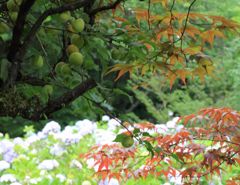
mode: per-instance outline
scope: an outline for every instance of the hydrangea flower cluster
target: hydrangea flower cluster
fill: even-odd
[[[99,126],[98,122],[93,122],[87,119],[78,121],[73,125],[69,125],[64,128],[61,128],[60,124],[54,121],[48,122],[41,131],[36,132],[30,131],[22,138],[19,137],[11,139],[0,133],[0,184],[12,185],[35,184],[43,185],[52,184],[68,184],[91,185],[95,184],[102,185],[119,185],[119,182],[115,179],[107,180],[103,181],[91,176],[98,167],[94,164],[94,160],[88,160],[85,165],[79,155],[81,152],[85,152],[92,146],[96,144],[98,145],[111,144],[118,133],[125,131],[120,128],[120,120],[112,119],[108,116],[103,116],[100,122],[108,126],[105,128]],[[178,118],[175,118],[165,124],[156,125],[157,132],[166,134],[179,131],[182,127],[181,125],[176,125]],[[174,177],[169,177],[170,183],[174,183]],[[176,178],[176,182],[180,181]]]

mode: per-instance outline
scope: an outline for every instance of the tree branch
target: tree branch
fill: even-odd
[[[16,23],[13,29],[13,34],[11,43],[8,55],[7,58],[8,56],[9,61],[13,61],[15,58],[18,51],[20,47],[21,42],[21,38],[23,31],[25,23],[26,18],[31,8],[35,2],[37,0],[25,0],[20,6]]]
[[[49,83],[41,79],[36,78],[27,76],[26,77],[22,77],[18,82],[20,83],[24,83],[29,84],[35,86],[43,86],[49,84]]]
[[[92,79],[88,79],[73,89],[71,91],[67,92],[58,98],[53,100],[50,100],[46,106],[38,111],[27,119],[35,120],[39,120],[44,115],[49,116],[50,114],[59,110],[64,106],[69,104],[78,97],[82,95],[89,90],[97,86],[97,83]]]
[[[120,3],[126,1],[124,0],[117,0],[113,3],[105,6],[99,7],[97,8],[92,10],[89,14],[92,18],[92,15],[94,17],[97,13],[108,10],[113,9],[115,9]]]
[[[9,50],[7,57],[8,59],[11,63],[12,64],[10,69],[9,72],[9,76],[7,81],[5,85],[7,87],[12,85],[16,79],[18,74],[20,59],[18,59],[17,55],[20,48],[21,42],[21,37],[23,33],[25,22],[27,16],[31,8],[34,4],[36,0],[25,0],[20,6],[16,23],[13,29],[13,34]]]
[[[31,28],[29,32],[28,33],[25,38],[21,49],[21,53],[24,53],[25,50],[28,45],[32,40],[36,34],[38,30],[41,26],[45,19],[49,16],[61,13],[68,11],[73,11],[77,9],[81,8],[88,5],[89,2],[92,2],[88,0],[81,0],[83,1],[78,1],[74,3],[67,4],[57,8],[51,8],[45,11],[37,20]]]
[[[189,7],[188,8],[187,14],[185,22],[183,29],[181,33],[181,35],[178,40],[174,41],[175,43],[181,40],[182,42],[183,38],[183,37],[185,33],[187,26],[190,14],[191,10],[193,6],[197,0],[193,0]],[[182,46],[182,43],[181,44]]]
[[[25,0],[20,6],[20,7],[17,20],[13,30],[13,36],[8,55],[8,59],[12,64],[12,65],[9,71],[9,76],[8,80],[5,85],[5,87],[7,87],[12,86],[15,82],[17,78],[19,71],[21,60],[23,57],[25,53],[26,49],[28,45],[32,40],[45,19],[49,16],[67,11],[71,11],[88,5],[88,3],[92,1],[86,0],[78,1],[74,3],[67,4],[57,8],[51,8],[47,10],[40,16],[32,27],[27,35],[24,39],[23,43],[21,43],[21,38],[23,31],[25,23],[25,20],[31,8],[35,2],[37,0]]]

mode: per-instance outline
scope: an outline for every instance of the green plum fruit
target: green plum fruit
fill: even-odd
[[[13,11],[18,11],[19,9],[19,7],[22,2],[22,0],[8,0],[7,3],[7,7],[10,12]]]
[[[75,52],[79,52],[79,50],[77,46],[73,44],[72,44],[68,46],[66,50],[68,55],[70,55],[70,54]]]
[[[79,33],[83,31],[85,26],[84,20],[80,18],[77,19],[72,21],[71,24],[74,30]]]
[[[66,63],[62,62],[60,62],[56,64],[55,68],[55,72],[58,74],[62,73],[61,72],[61,70],[62,66]]]
[[[9,27],[6,23],[2,22],[0,22],[0,34],[6,33],[9,32],[10,28]]]
[[[72,14],[68,11],[68,12],[61,13],[60,15],[60,19],[64,22],[66,22],[71,20],[74,18],[70,15]]]
[[[125,138],[121,143],[123,146],[123,147],[127,148],[131,147],[134,143],[134,140],[132,136],[129,136]]]
[[[10,12],[9,14],[11,19],[15,24],[16,21],[18,16],[18,12]]]
[[[53,86],[51,85],[45,85],[43,88],[43,90],[46,94],[51,95],[53,92]]]
[[[79,52],[73,52],[69,57],[69,63],[72,65],[79,66],[83,64],[83,55]]]
[[[40,55],[39,55],[34,58],[34,62],[33,62],[35,67],[38,68],[39,68],[43,67],[44,61],[43,57]]]

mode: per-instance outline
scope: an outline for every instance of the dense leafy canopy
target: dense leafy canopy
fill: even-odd
[[[19,115],[28,119],[37,120],[49,116],[53,113],[94,87],[98,87],[100,95],[104,88],[114,86],[114,82],[127,73],[144,75],[150,72],[159,75],[164,76],[170,81],[170,88],[178,77],[185,85],[187,76],[199,76],[202,82],[206,74],[212,75],[215,68],[211,59],[205,51],[212,47],[215,38],[225,38],[225,30],[236,32],[238,27],[237,23],[220,16],[215,16],[198,13],[192,10],[196,1],[184,1],[180,2],[158,1],[147,2],[125,1],[74,1],[67,3],[63,1],[58,2],[52,1],[43,4],[37,1],[10,1],[1,3],[1,82],[3,99],[1,105],[1,116],[14,116]],[[116,77],[110,72],[119,71]]]

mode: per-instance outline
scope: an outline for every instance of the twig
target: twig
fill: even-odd
[[[173,33],[172,37],[173,47],[174,45],[174,28],[172,24],[173,18],[174,20],[173,9],[175,5],[176,1],[177,0],[173,0],[173,2],[170,9],[171,19],[170,20],[170,24],[172,31],[172,35]]]
[[[188,6],[188,10],[185,22],[183,29],[181,33],[181,35],[179,39],[174,42],[175,43],[181,40],[181,46],[182,44],[183,36],[184,36],[187,26],[190,14],[192,8],[194,4],[197,0],[193,0],[189,7]]]
[[[97,13],[111,9],[115,9],[120,3],[126,1],[124,0],[117,0],[113,3],[105,6],[99,7],[97,8],[92,10],[89,14],[91,16],[95,16]]]
[[[151,16],[150,12],[151,6],[151,0],[148,0],[148,26],[150,31],[151,27],[150,18]]]

